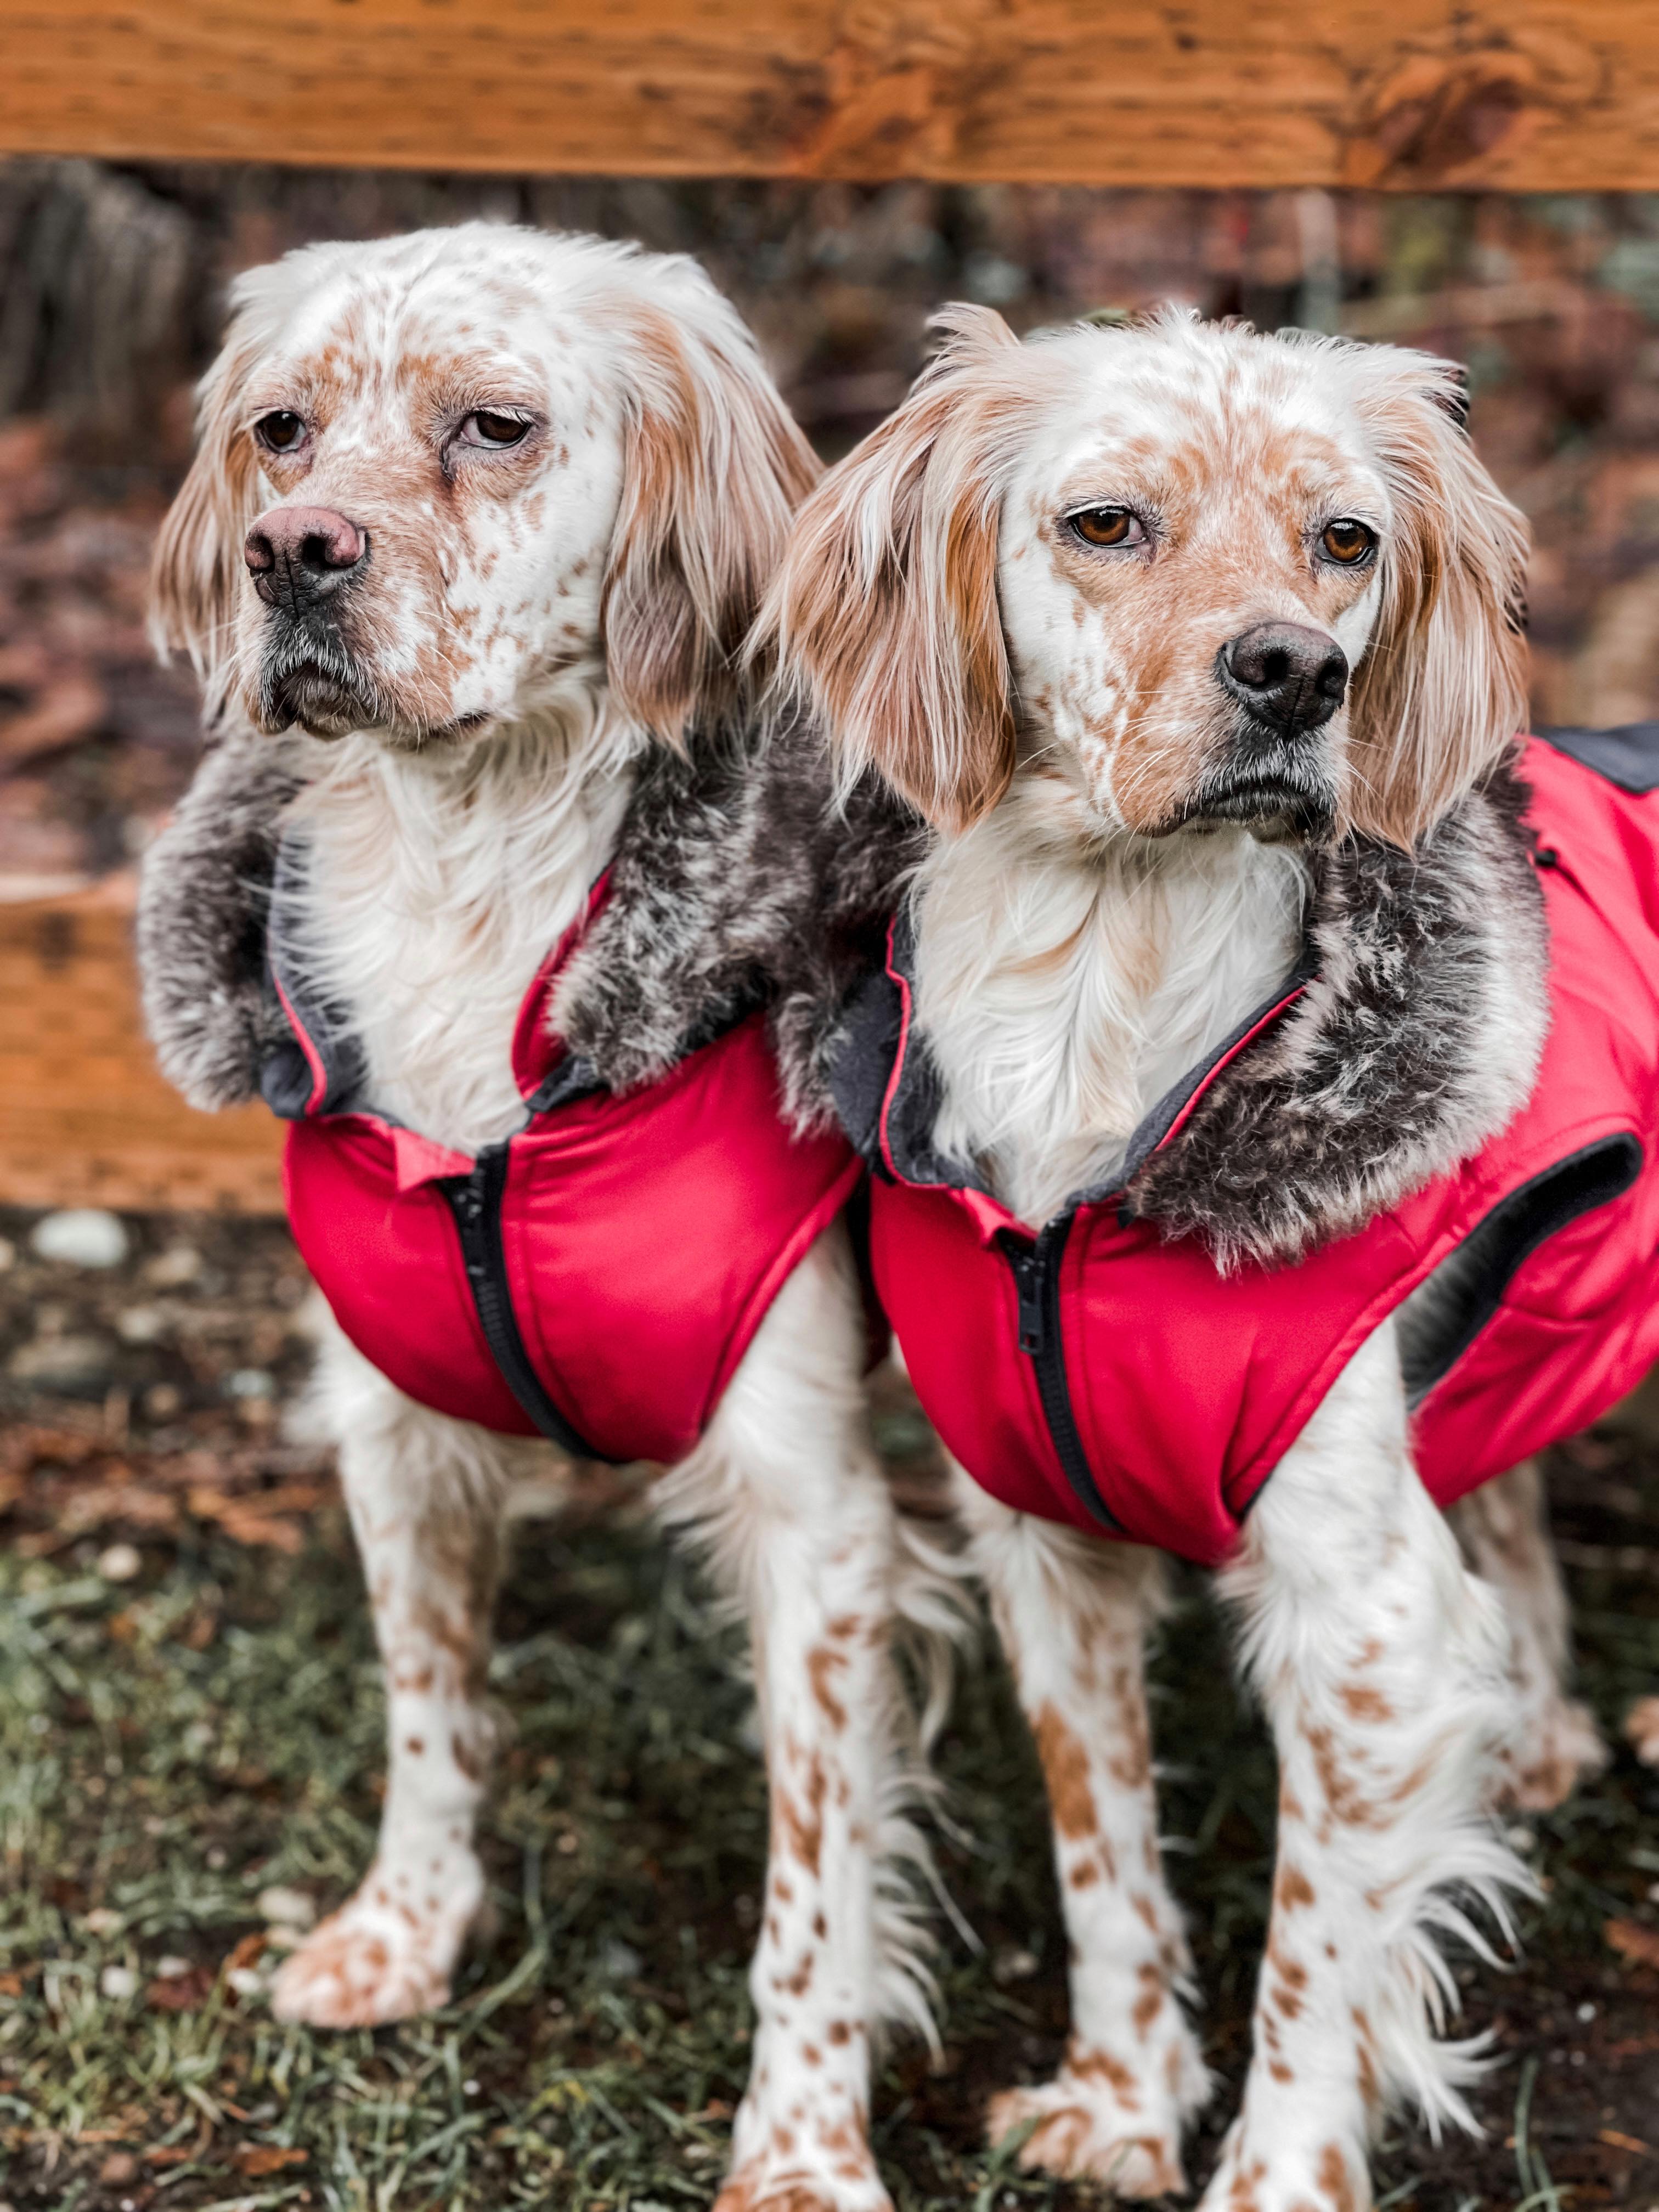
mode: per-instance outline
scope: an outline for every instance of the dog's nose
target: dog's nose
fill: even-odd
[[[267,604],[295,615],[310,611],[359,568],[368,555],[368,535],[342,514],[323,507],[295,506],[272,508],[254,522],[245,540],[244,560],[259,597]]]
[[[1344,652],[1327,633],[1297,623],[1277,622],[1256,624],[1225,644],[1218,659],[1223,682],[1254,718],[1289,736],[1317,729],[1334,714],[1345,697],[1349,669]]]

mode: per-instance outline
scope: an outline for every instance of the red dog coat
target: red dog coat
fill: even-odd
[[[578,1455],[674,1462],[696,1442],[780,1286],[857,1185],[860,1164],[840,1136],[794,1137],[785,1125],[763,1013],[751,1015],[641,1090],[614,1096],[549,1032],[546,1012],[556,981],[605,895],[603,881],[532,983],[517,1019],[512,1063],[526,1114],[516,1134],[469,1158],[390,1121],[362,1097],[362,1053],[323,1007],[307,1000],[283,929],[285,863],[280,864],[268,946],[271,973],[294,1037],[265,1066],[261,1089],[274,1109],[292,1120],[284,1163],[289,1215],[301,1253],[349,1339],[404,1392],[434,1410],[509,1434],[544,1433]]]
[[[1035,1237],[988,1193],[950,1180],[903,1135],[910,1026],[909,936],[902,916],[890,933],[887,976],[901,1003],[879,1120],[870,1227],[874,1280],[924,1408],[954,1455],[981,1487],[1017,1509],[1213,1563],[1229,1553],[1250,1503],[1365,1337],[1449,1254],[1464,1246],[1474,1266],[1456,1329],[1414,1414],[1416,1461],[1429,1490],[1443,1504],[1593,1419],[1635,1384],[1659,1353],[1659,762],[1623,763],[1628,789],[1555,747],[1533,739],[1523,756],[1552,942],[1550,1030],[1534,1096],[1510,1127],[1473,1158],[1364,1227],[1288,1266],[1244,1265],[1224,1276],[1195,1239],[1166,1242],[1152,1224],[1121,1218],[1118,1193],[1073,1200]],[[1171,1118],[1131,1146],[1132,1161],[1174,1139],[1214,1075],[1300,994],[1294,983],[1200,1076]],[[1621,738],[1607,732],[1577,747],[1620,775]]]

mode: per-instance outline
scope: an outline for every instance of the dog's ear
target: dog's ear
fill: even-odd
[[[163,660],[176,650],[185,653],[204,685],[208,723],[217,720],[228,688],[235,608],[243,581],[242,542],[260,507],[258,458],[243,415],[242,397],[248,378],[274,334],[289,282],[280,263],[246,273],[231,289],[232,317],[222,350],[197,389],[197,451],[187,475],[161,527],[150,574],[149,635]]]
[[[1407,848],[1483,775],[1527,722],[1524,579],[1528,545],[1526,523],[1478,459],[1462,425],[1463,386],[1455,365],[1391,349],[1379,349],[1368,365],[1363,407],[1373,429],[1395,511],[1394,542],[1385,555],[1378,621],[1354,683],[1350,726],[1351,791],[1346,811],[1356,829]]]
[[[743,648],[797,507],[818,476],[818,462],[781,399],[752,339],[732,309],[690,264],[669,264],[668,305],[632,299],[619,308],[627,346],[623,486],[604,588],[603,622],[608,683],[623,708],[664,742],[682,748],[690,724],[718,716],[734,699]]]
[[[1011,679],[997,598],[997,556],[1001,492],[994,457],[998,423],[1012,418],[994,375],[1002,355],[1018,341],[992,311],[957,306],[935,319],[944,343],[897,411],[833,470],[801,512],[768,607],[763,634],[775,643],[785,678],[810,693],[824,716],[849,777],[871,765],[929,819],[950,830],[964,828],[996,805],[1014,772],[1017,744]]]

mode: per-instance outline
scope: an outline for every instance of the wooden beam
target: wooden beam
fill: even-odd
[[[1224,185],[1559,190],[1659,188],[1659,0],[0,0],[0,150],[104,156],[541,172]]]
[[[159,1075],[142,1025],[131,945],[132,882],[122,876],[74,896],[0,902],[0,1202],[27,1206],[92,1205],[281,1212],[281,1126],[260,1106],[210,1116],[190,1110]]]

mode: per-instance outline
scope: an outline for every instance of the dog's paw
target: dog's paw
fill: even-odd
[[[1363,2154],[1332,2140],[1316,2148],[1285,2142],[1271,2154],[1247,2143],[1247,2130],[1242,2119],[1235,2121],[1224,2142],[1220,2160],[1203,2195],[1198,2212],[1367,2212],[1374,2200]]]
[[[1030,2131],[1017,2153],[1021,2167],[1061,2179],[1098,2182],[1125,2198],[1154,2198],[1185,2191],[1177,2121],[1171,2117],[1158,2125],[1103,2083],[1079,2076],[1066,2067],[1049,2083],[1005,2092],[992,2099],[988,2115],[988,2138],[994,2148],[1029,2126]]]
[[[1559,1698],[1527,1724],[1499,1779],[1498,1805],[1524,1811],[1550,1811],[1563,1803],[1580,1784],[1593,1778],[1605,1768],[1610,1754],[1588,1706],[1579,1702]],[[1653,1759],[1659,1762],[1659,1700],[1652,1700],[1655,1709],[1652,1717]]]
[[[1623,1733],[1639,1759],[1645,1765],[1659,1767],[1659,1697],[1649,1696],[1639,1699],[1631,1707],[1623,1724]]]
[[[837,2160],[822,2173],[804,2172],[799,2160],[763,2157],[749,2161],[729,2178],[714,2203],[714,2212],[894,2212],[890,2197],[880,2181],[868,2148],[860,2145],[859,2151]]]
[[[452,1975],[468,1932],[478,1915],[481,1875],[440,1901],[422,1898],[423,1910],[395,1898],[386,1879],[374,1870],[354,1898],[312,1931],[284,1962],[272,1984],[271,2007],[279,2019],[335,2028],[380,2025],[429,2012],[448,2001]]]

